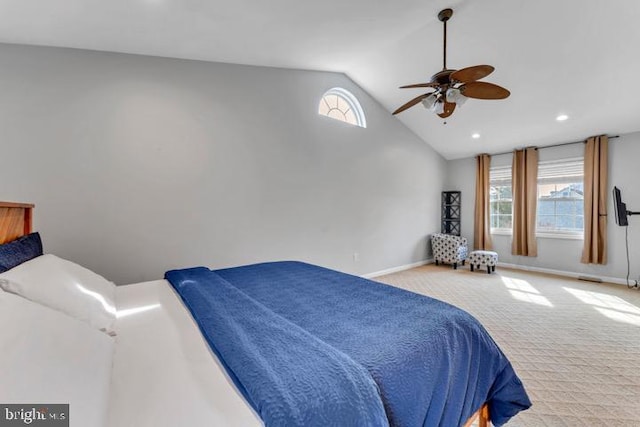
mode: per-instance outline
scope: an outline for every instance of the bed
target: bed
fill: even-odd
[[[249,400],[247,394],[224,358],[197,321],[198,316],[188,304],[188,299],[166,279],[150,282],[114,287],[112,298],[115,309],[113,326],[90,338],[98,342],[94,347],[104,347],[101,354],[111,352],[108,359],[93,357],[99,365],[98,372],[108,371],[106,387],[103,373],[100,384],[76,384],[76,388],[91,386],[100,390],[91,394],[103,398],[98,411],[104,422],[90,425],[132,426],[224,425],[229,426],[259,426],[265,424]],[[0,243],[10,242],[31,232],[32,205],[10,204],[0,203]],[[486,426],[490,417],[490,406],[481,402],[470,417],[464,419],[458,424],[467,426],[476,420],[480,426]],[[239,268],[217,271],[232,282],[234,276],[248,271]],[[520,402],[521,409],[526,409],[528,402]],[[97,366],[87,366],[87,370],[95,371]],[[8,398],[0,393],[0,403]],[[86,406],[84,402],[75,405],[76,411],[78,406]],[[98,318],[94,326],[102,326]],[[103,308],[110,306],[107,298]],[[82,345],[74,341],[73,346]],[[70,409],[73,415],[73,402]],[[85,316],[87,322],[93,321]]]

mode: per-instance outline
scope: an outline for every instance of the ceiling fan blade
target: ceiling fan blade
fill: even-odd
[[[437,83],[422,83],[418,84],[414,84],[410,85],[402,86],[399,88],[414,88],[433,87],[437,87],[440,85]]]
[[[459,88],[464,96],[477,99],[504,99],[509,97],[510,93],[508,90],[502,87],[491,83],[473,81],[475,82],[470,82],[463,85]]]
[[[419,103],[420,102],[429,95],[430,95],[430,93],[426,93],[424,94],[419,96],[411,100],[400,107],[391,114],[395,115],[402,112],[411,107]]]
[[[437,115],[442,118],[446,118],[452,115],[456,107],[456,104],[454,103],[445,102],[444,105],[444,111],[441,113]]]
[[[494,67],[489,65],[478,65],[461,69],[452,73],[450,77],[452,81],[453,80],[464,83],[479,80],[489,75],[494,71]]]

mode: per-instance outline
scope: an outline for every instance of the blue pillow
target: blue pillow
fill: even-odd
[[[39,233],[35,232],[24,236],[9,243],[0,245],[0,274],[14,267],[32,259],[42,255],[43,251],[41,239]]]

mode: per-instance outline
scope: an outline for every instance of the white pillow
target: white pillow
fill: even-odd
[[[84,323],[59,312],[0,290],[0,401],[4,404],[50,404],[69,403],[70,427],[94,426],[105,426],[108,414],[109,389],[114,345],[114,340]]]
[[[65,313],[71,316],[86,322],[98,329],[110,333],[116,317],[115,301],[115,285],[99,275],[81,266],[50,254],[46,254],[28,261],[0,274],[0,287],[6,291],[19,295],[30,300]]]

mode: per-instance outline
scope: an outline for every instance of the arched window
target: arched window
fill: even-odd
[[[320,101],[318,111],[319,114],[354,125],[366,128],[366,120],[362,109],[356,97],[352,93],[342,88],[337,87],[327,90]]]

